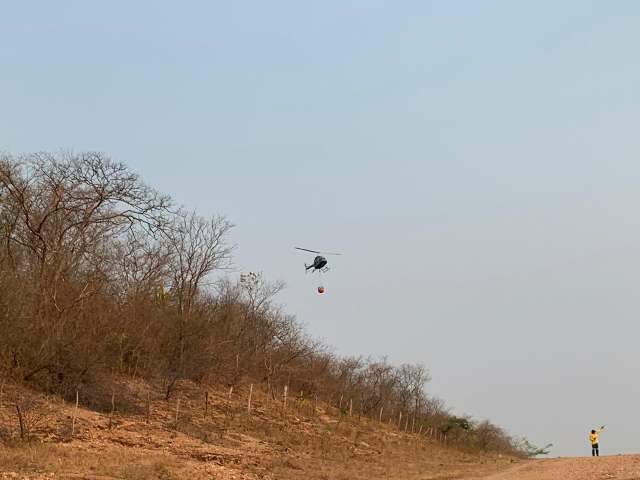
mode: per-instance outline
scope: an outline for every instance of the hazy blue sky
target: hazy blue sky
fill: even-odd
[[[0,3],[0,149],[13,153],[63,149],[104,151],[131,166],[153,185],[203,213],[224,213],[236,224],[237,270],[257,270],[289,284],[280,301],[341,354],[388,355],[392,362],[424,362],[433,372],[429,390],[458,411],[489,419],[537,443],[554,442],[556,455],[588,454],[587,432],[594,425],[609,425],[601,440],[603,454],[636,451],[640,416],[639,348],[640,232],[639,86],[640,1],[307,1],[231,2],[29,1]],[[343,251],[326,278],[327,295],[315,295],[316,281],[303,273],[304,257],[293,246]]]

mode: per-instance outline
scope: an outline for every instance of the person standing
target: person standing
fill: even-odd
[[[599,456],[599,434],[604,430],[605,426],[603,424],[598,430],[592,429],[589,438],[591,444],[592,450],[592,456]]]

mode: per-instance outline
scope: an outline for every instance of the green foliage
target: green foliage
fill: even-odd
[[[533,444],[527,439],[523,437],[516,442],[518,449],[525,455],[529,457],[534,457],[540,455],[548,455],[553,444],[550,443],[543,447],[538,447]]]
[[[443,433],[447,433],[453,430],[458,429],[468,432],[472,430],[472,423],[468,418],[464,417],[450,416],[445,424],[442,428]]]

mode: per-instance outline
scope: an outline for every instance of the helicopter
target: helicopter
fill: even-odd
[[[305,273],[307,273],[310,269],[312,273],[317,272],[321,273],[325,273],[330,269],[327,265],[328,261],[323,255],[342,255],[339,253],[334,253],[322,252],[299,247],[294,247],[298,250],[304,251],[317,254],[317,255],[314,259],[312,264],[308,265],[305,262]],[[321,285],[317,287],[317,292],[321,295],[325,293],[325,287]]]
[[[299,247],[294,247],[298,250],[304,251],[317,254],[317,255],[314,259],[312,264],[308,265],[305,262],[305,273],[312,269],[312,273],[317,271],[320,272],[325,273],[330,269],[327,265],[328,261],[323,255],[341,255],[340,253],[336,253],[322,252]]]

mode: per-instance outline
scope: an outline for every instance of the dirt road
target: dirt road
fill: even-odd
[[[616,456],[565,458],[532,461],[517,466],[507,471],[484,478],[482,480],[640,480],[640,455],[620,455]]]

